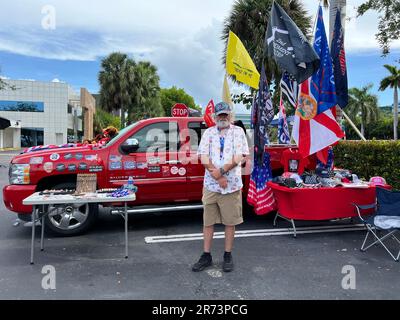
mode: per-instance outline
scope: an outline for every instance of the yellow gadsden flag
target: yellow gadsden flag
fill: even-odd
[[[240,39],[230,30],[229,35],[226,59],[226,67],[228,74],[236,76],[236,80],[245,84],[246,84],[255,89],[258,89],[259,85],[260,74],[257,70],[255,65]]]

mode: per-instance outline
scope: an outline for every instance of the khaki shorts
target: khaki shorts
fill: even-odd
[[[203,216],[204,226],[210,226],[218,223],[226,225],[231,226],[237,225],[243,223],[242,208],[242,192],[241,190],[228,194],[222,194],[210,191],[203,187],[203,195],[202,200],[204,208],[204,212]]]

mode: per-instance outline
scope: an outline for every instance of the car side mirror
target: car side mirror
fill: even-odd
[[[128,154],[133,152],[137,150],[139,147],[139,141],[135,138],[130,138],[125,141],[124,144],[121,145],[121,149],[124,153]]]

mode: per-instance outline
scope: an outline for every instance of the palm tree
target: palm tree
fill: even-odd
[[[107,111],[121,111],[121,128],[125,127],[125,116],[132,99],[130,92],[131,85],[135,79],[135,71],[136,65],[133,60],[129,59],[127,55],[119,52],[115,52],[102,60],[101,65],[101,70],[99,73],[98,79],[100,84],[100,103],[103,109]]]
[[[372,84],[368,84],[360,89],[354,88],[349,89],[349,102],[347,108],[350,117],[354,120],[358,117],[360,117],[361,127],[361,132],[364,137],[365,126],[371,122],[377,120],[379,116],[378,99],[376,95],[371,94],[368,92],[373,86]]]
[[[133,99],[129,107],[128,114],[129,122],[148,117],[160,116],[164,114],[161,103],[160,88],[159,83],[160,79],[157,73],[157,68],[149,62],[141,61],[136,65],[135,72],[135,80],[130,91]]]
[[[280,79],[280,72],[275,62],[271,59],[264,56],[264,41],[273,0],[236,0],[230,14],[225,20],[221,39],[226,43],[222,59],[225,66],[226,48],[230,30],[238,36],[251,56],[258,70],[260,70],[263,62],[265,65],[268,79]],[[311,19],[300,0],[276,0],[282,7],[306,36],[310,36],[311,26]]]
[[[382,91],[389,87],[394,89],[393,111],[394,113],[393,125],[394,135],[394,140],[398,139],[397,131],[398,121],[398,89],[400,86],[400,69],[398,69],[394,66],[389,65],[385,64],[384,67],[390,72],[390,76],[387,77],[383,79],[382,80],[380,84],[379,90]]]

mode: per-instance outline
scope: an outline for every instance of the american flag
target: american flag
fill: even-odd
[[[279,111],[278,128],[278,139],[280,144],[289,144],[290,142],[290,136],[289,129],[287,121],[285,109],[282,98],[281,94],[280,101]]]
[[[272,175],[270,163],[270,156],[268,152],[265,152],[264,157],[264,161],[261,165],[255,157],[254,161],[254,167],[251,176],[248,193],[247,199],[248,203],[254,207],[254,210],[257,215],[264,215],[276,209],[276,202],[271,188],[267,186],[267,182],[272,180]]]
[[[268,131],[267,127],[274,117],[273,107],[265,72],[264,65],[262,68],[259,89],[259,91],[256,97],[253,101],[252,120],[251,126],[254,131],[255,138],[254,159],[253,171],[251,175],[247,200],[249,204],[253,206],[254,210],[257,215],[264,215],[275,209],[275,200],[271,189],[267,184],[268,181],[272,180],[272,175],[270,163],[270,156],[268,152],[265,152],[265,145],[269,143]]]
[[[298,91],[298,85],[296,81],[291,79],[288,73],[284,72],[281,79],[280,84],[281,91],[282,95],[286,96],[287,99],[294,108],[296,107]]]

